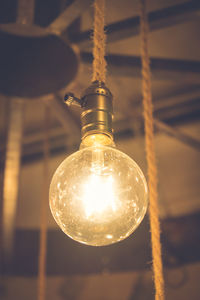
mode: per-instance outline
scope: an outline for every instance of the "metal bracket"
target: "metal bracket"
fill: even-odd
[[[92,85],[87,88],[83,95],[80,99],[74,96],[74,94],[70,93],[67,94],[64,99],[66,104],[70,106],[71,104],[78,106],[82,108],[81,118],[82,128],[82,138],[90,134],[97,133],[102,133],[107,135],[113,139],[112,119],[113,119],[112,95],[107,87],[106,87],[104,83],[99,81],[94,81]]]
[[[73,105],[72,104],[76,106],[82,107],[83,101],[83,100],[76,97],[75,97],[73,93],[70,93],[66,94],[64,98],[64,102],[69,106]]]

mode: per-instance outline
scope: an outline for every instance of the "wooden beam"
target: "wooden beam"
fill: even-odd
[[[80,119],[77,118],[73,113],[69,107],[65,104],[63,99],[62,98],[59,94],[53,94],[52,97],[46,100],[43,101],[45,101],[47,105],[49,105],[51,109],[53,114],[55,115],[57,119],[61,124],[65,130],[65,132],[69,134],[72,133],[78,136],[80,135],[80,127],[81,127],[80,123]]]
[[[198,140],[189,135],[182,132],[176,128],[176,129],[169,125],[164,123],[157,119],[154,119],[154,124],[157,130],[166,134],[169,136],[173,137],[181,142],[197,151],[200,151],[200,140]]]
[[[19,24],[28,25],[32,25],[34,22],[35,3],[35,0],[18,0],[17,15],[17,23]]]
[[[145,218],[134,234],[122,242],[112,245],[104,247],[93,247],[84,245],[76,242],[69,238],[60,230],[48,230],[47,276],[64,276],[76,274],[82,274],[101,273],[105,268],[112,272],[127,271],[148,270],[151,266],[150,233],[148,219],[146,216]],[[200,222],[200,213],[191,215],[161,220],[162,234],[163,259],[165,267],[175,267],[190,263],[200,262],[200,234],[199,230]],[[38,243],[39,231],[35,229],[31,230],[22,229],[18,229],[16,235],[14,257],[12,264],[7,265],[7,275],[20,276],[37,276],[37,271]]]
[[[55,35],[59,35],[69,27],[72,23],[74,21],[90,6],[91,2],[91,0],[74,0],[72,4],[68,7],[51,23],[46,29],[47,32],[57,34]]]
[[[194,84],[195,82],[199,82],[200,78],[200,61],[184,60],[158,58],[150,57],[151,65],[152,79],[157,80],[174,80],[178,81],[179,80],[186,81],[189,83]],[[114,54],[110,54],[105,57],[107,58],[109,74],[113,76],[117,76],[124,77],[124,76],[131,77],[141,78],[141,58],[138,56],[118,55]],[[81,56],[82,62],[87,64],[91,64],[93,60],[92,54],[87,52],[81,52]]]
[[[198,12],[200,9],[200,1],[194,0],[180,4],[172,6],[162,9],[151,12],[148,15],[148,19],[149,23],[150,31],[153,31],[162,29],[189,21],[194,21],[195,19],[199,19]],[[113,23],[106,26],[105,29],[107,36],[107,42],[110,43],[126,39],[135,36],[139,34],[140,26],[140,20],[138,16]],[[92,30],[77,33],[69,36],[71,42],[79,44],[80,47],[85,48],[92,45],[91,36]]]

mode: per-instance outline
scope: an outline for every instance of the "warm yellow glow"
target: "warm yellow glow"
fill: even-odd
[[[104,178],[98,175],[92,174],[87,180],[84,184],[82,194],[82,199],[85,212],[87,218],[91,217],[95,217],[95,218],[99,217],[107,210],[111,210],[112,212],[116,211],[117,199],[117,195],[115,195],[115,192],[113,184],[113,178],[110,176],[106,178]]]
[[[110,146],[115,146],[115,145],[112,139],[108,136],[104,134],[99,134],[100,133],[96,134],[91,134],[85,137],[82,142],[80,147],[81,149],[85,147],[95,146],[99,145]]]
[[[143,174],[135,162],[129,157],[123,153],[115,149],[113,141],[107,135],[101,134],[93,134],[84,138],[81,145],[81,149],[64,160],[55,173],[52,180],[50,190],[50,207],[53,215],[57,223],[66,234],[75,240],[88,245],[99,246],[111,244],[121,240],[127,237],[135,230],[142,220],[146,212],[147,206],[147,185]]]

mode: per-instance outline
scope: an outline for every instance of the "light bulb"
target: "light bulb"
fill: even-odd
[[[101,246],[111,244],[122,240],[130,235],[137,227],[141,222],[147,210],[147,186],[145,178],[142,172],[138,166],[129,156],[114,148],[114,145],[110,138],[103,134],[91,134],[84,139],[79,150],[65,159],[58,168],[53,176],[50,188],[50,205],[51,211],[57,223],[64,232],[66,234],[73,239],[82,243],[95,246]]]

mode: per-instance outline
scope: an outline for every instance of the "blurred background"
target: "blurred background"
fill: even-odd
[[[93,12],[92,1],[68,0],[1,0],[0,5],[0,164],[1,223],[0,300],[27,299],[32,300],[37,299],[37,287],[40,217],[40,210],[44,181],[49,181],[58,166],[64,158],[79,148],[80,140],[80,108],[67,108],[63,102],[64,94],[71,91],[78,97],[90,85],[92,72],[92,50],[91,31],[93,20]],[[166,289],[166,299],[175,300],[200,300],[200,288],[199,284],[200,272],[200,175],[200,50],[200,1],[166,0],[147,0],[150,32],[149,37],[149,51],[151,59],[152,77],[152,86],[155,122],[155,138],[159,180],[159,203],[162,233],[163,260]],[[144,220],[136,232],[124,241],[114,245],[97,248],[79,244],[64,235],[55,223],[47,204],[47,299],[62,300],[66,299],[85,300],[154,300],[154,290],[152,281],[150,235],[148,215]],[[114,128],[117,147],[134,159],[146,175],[146,166],[142,109],[139,22],[139,0],[107,0],[106,5],[107,61],[108,65],[107,84],[114,96]],[[49,175],[44,178],[43,165],[44,140],[47,134],[44,128],[48,125],[49,153]],[[50,111],[48,124],[45,118],[45,109],[46,105]]]

